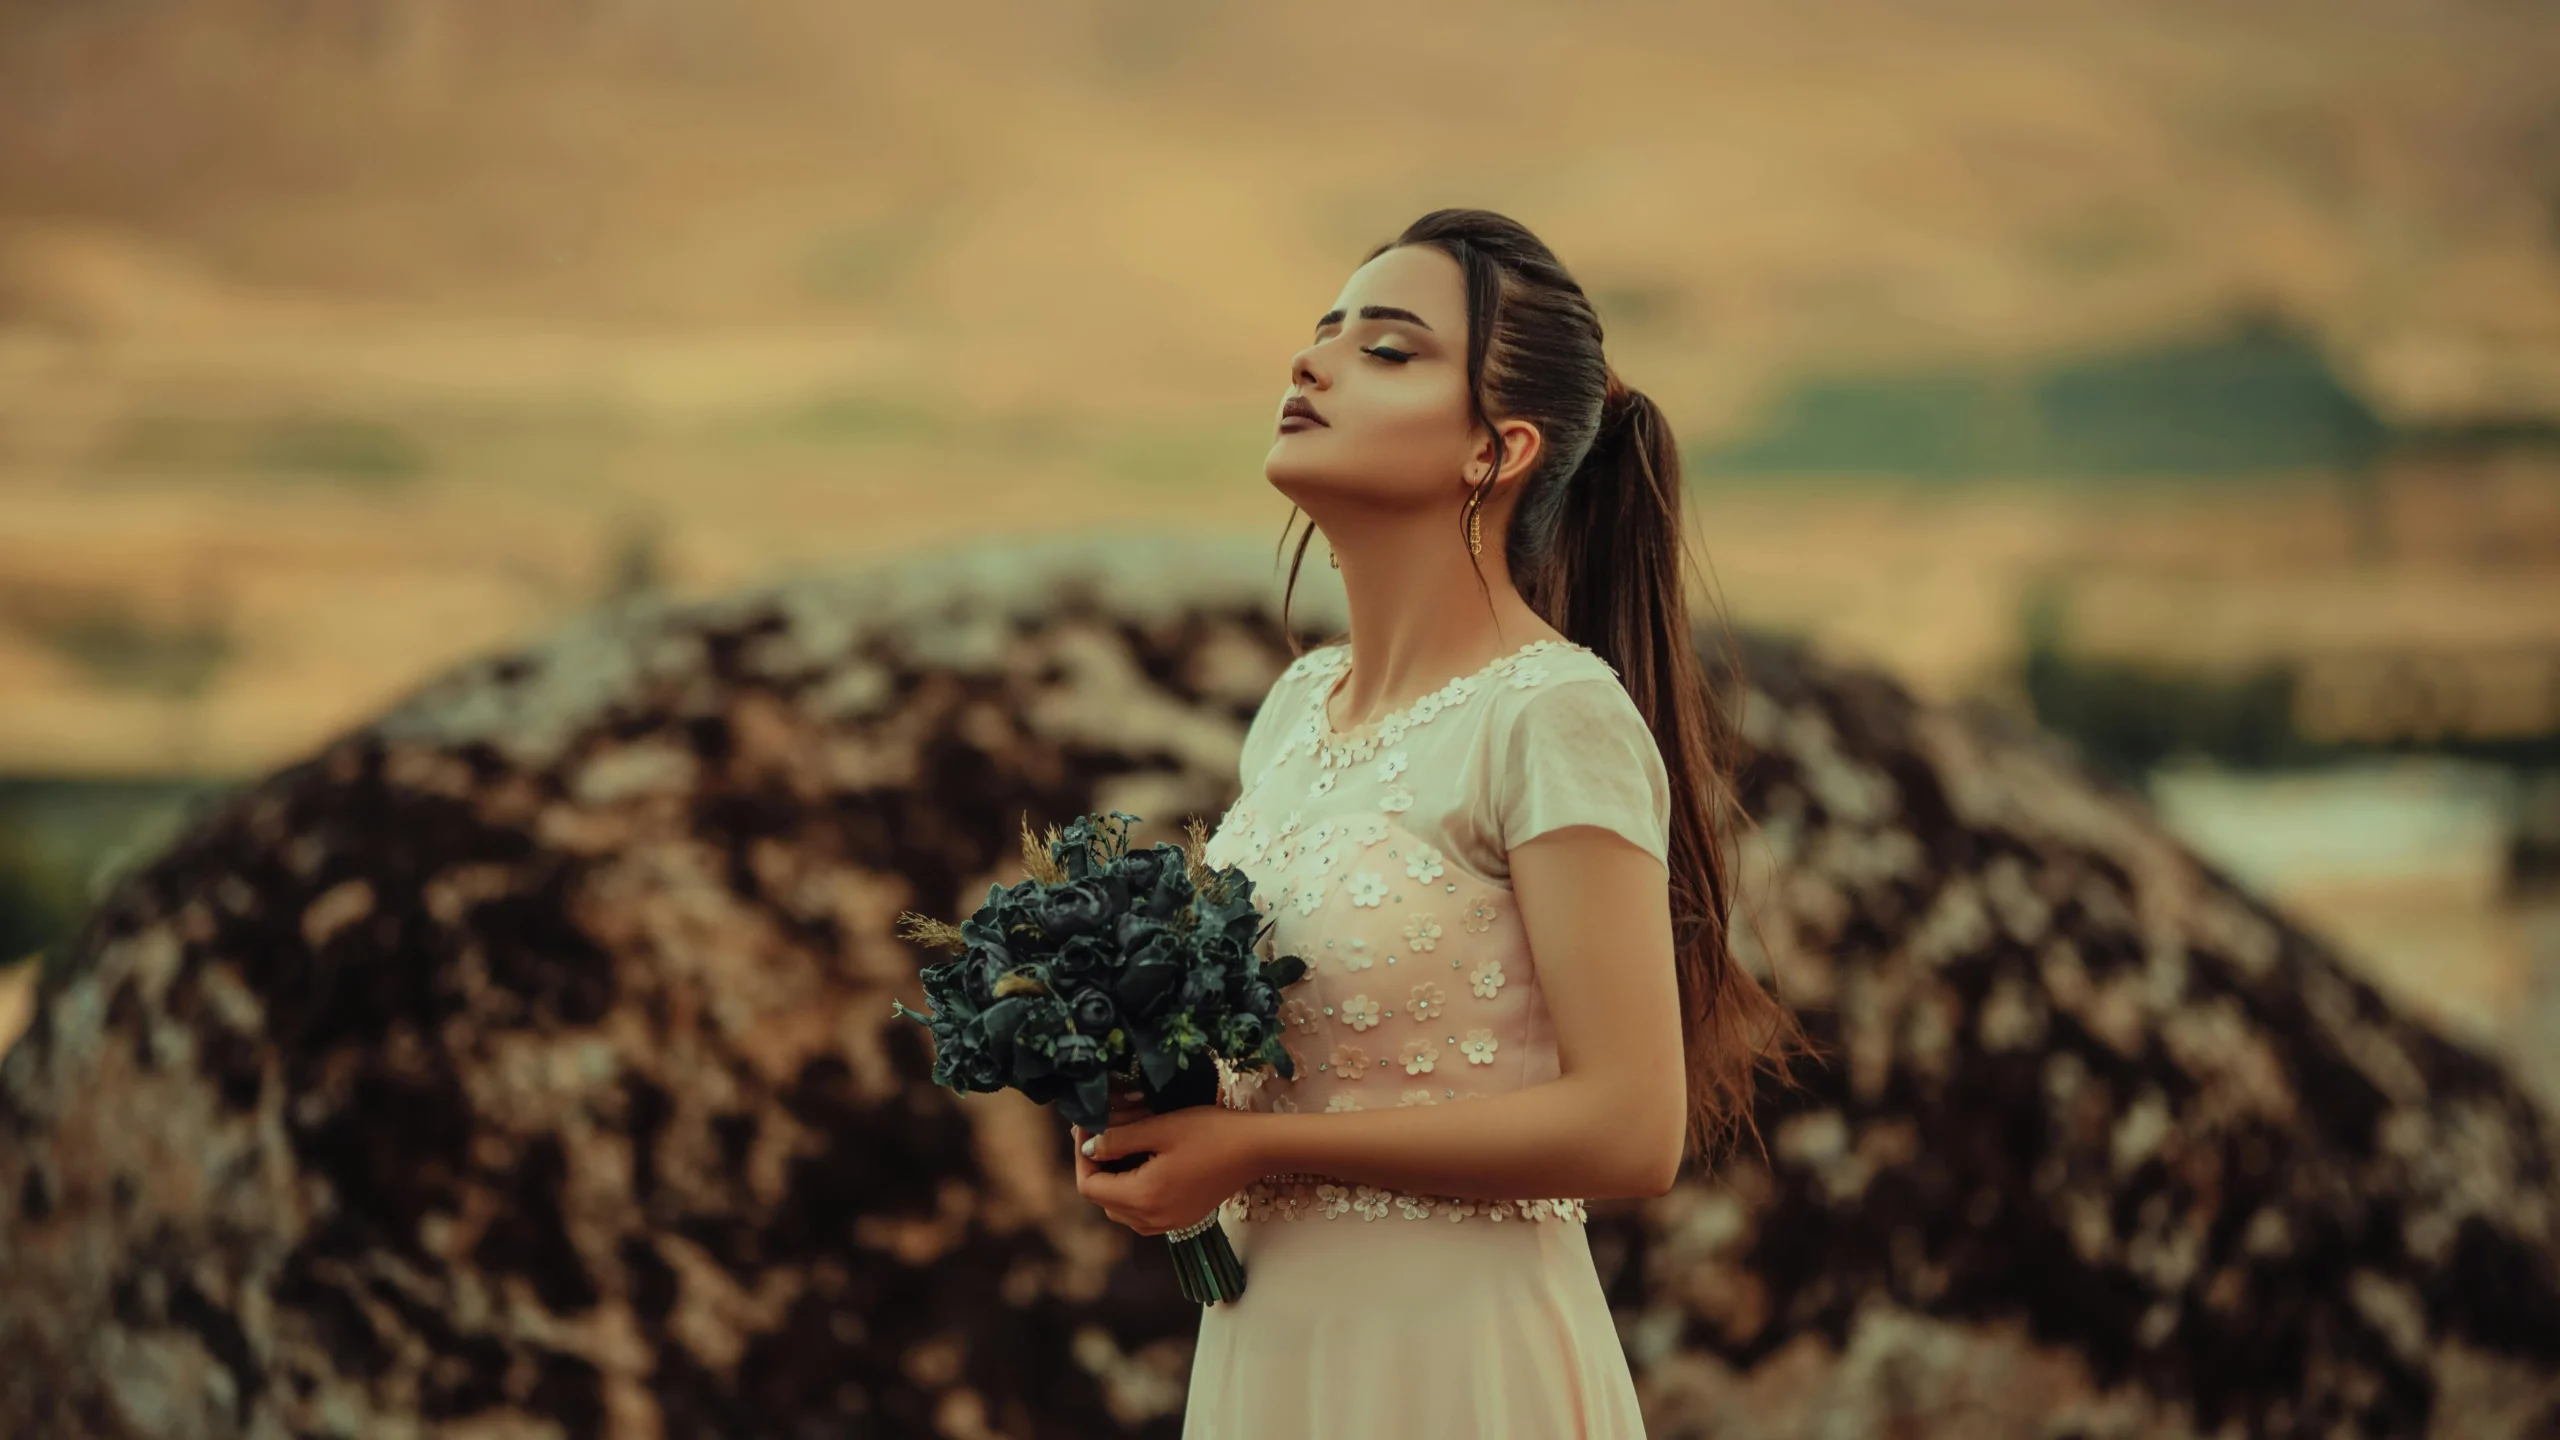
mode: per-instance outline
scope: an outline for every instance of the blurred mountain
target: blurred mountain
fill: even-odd
[[[1068,366],[1112,363],[1111,407],[1260,381],[1362,248],[1432,204],[1488,202],[1529,219],[1590,279],[1619,335],[1703,423],[1723,418],[1792,366],[2075,346],[2252,305],[2301,316],[2342,352],[2385,410],[2432,415],[2560,408],[2560,27],[2535,3],[1974,3],[1361,5],[982,0],[924,6],[779,0],[745,9],[690,0],[541,0],[482,10],[417,0],[211,0],[186,6],[5,0],[0,17],[0,315],[102,332],[250,325],[252,315],[315,305],[621,326],[848,326],[883,340],[935,385],[1035,396]]]

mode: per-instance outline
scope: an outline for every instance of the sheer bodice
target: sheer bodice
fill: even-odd
[[[1342,645],[1309,652],[1281,675],[1249,732],[1240,769],[1245,787],[1208,843],[1208,862],[1241,867],[1256,881],[1257,903],[1276,923],[1267,947],[1308,959],[1309,974],[1286,991],[1280,1014],[1297,1077],[1222,1075],[1222,1102],[1241,1109],[1337,1111],[1455,1103],[1557,1079],[1557,1049],[1544,991],[1510,889],[1507,853],[1514,844],[1568,824],[1611,828],[1661,859],[1668,849],[1669,787],[1650,732],[1606,661],[1581,646],[1550,640],[1531,643],[1393,713],[1337,733],[1325,708],[1349,661]],[[1582,1218],[1580,1199],[1490,1201],[1406,1194],[1308,1176],[1267,1177],[1226,1203],[1241,1218]]]

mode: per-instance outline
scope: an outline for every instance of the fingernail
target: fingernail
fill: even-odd
[[[1091,1137],[1083,1141],[1081,1148],[1083,1153],[1087,1158],[1091,1158],[1095,1155],[1098,1143],[1098,1137]]]

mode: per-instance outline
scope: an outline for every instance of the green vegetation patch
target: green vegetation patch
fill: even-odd
[[[857,446],[890,443],[933,443],[953,437],[957,428],[946,416],[915,402],[870,394],[850,393],[821,397],[774,412],[749,427],[770,437],[798,443],[832,446]]]
[[[1759,431],[1694,457],[1700,475],[1765,476],[1814,474],[1950,481],[1989,479],[2106,480],[2364,472],[2392,439],[2387,425],[2340,379],[2308,335],[2278,321],[2245,317],[2226,332],[2062,359],[1807,380],[1783,397]]]
[[[78,596],[0,591],[0,624],[25,634],[73,665],[86,678],[99,687],[183,699],[202,693],[239,654],[238,640],[227,625],[202,615],[164,621],[144,616],[116,596]]]
[[[116,431],[99,458],[102,469],[118,474],[191,475],[317,480],[369,488],[401,487],[427,475],[433,462],[426,444],[401,425],[375,417],[299,412],[267,417],[216,417],[160,414],[136,416]]]

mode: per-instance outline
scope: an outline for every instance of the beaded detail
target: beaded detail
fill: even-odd
[[[1588,1223],[1587,1207],[1581,1199],[1492,1199],[1414,1194],[1365,1185],[1349,1185],[1317,1174],[1264,1175],[1222,1203],[1222,1213],[1244,1222],[1357,1217],[1369,1221],[1383,1218],[1503,1221],[1569,1220]]]
[[[1547,669],[1533,658],[1558,648],[1597,654],[1571,641],[1541,638],[1497,659],[1471,675],[1454,677],[1442,687],[1385,716],[1364,722],[1345,734],[1333,735],[1325,709],[1334,684],[1350,659],[1347,645],[1330,646],[1302,657],[1290,668],[1301,676],[1315,676],[1306,713],[1274,758],[1273,763],[1301,750],[1315,757],[1324,771],[1361,763],[1379,755],[1378,746],[1395,746],[1415,727],[1427,724],[1443,712],[1465,705],[1492,678],[1525,689],[1546,679]],[[1400,752],[1389,749],[1379,777],[1392,783],[1406,764]]]

